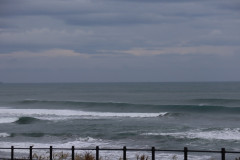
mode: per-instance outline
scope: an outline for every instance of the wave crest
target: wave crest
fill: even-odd
[[[39,119],[32,117],[21,117],[16,121],[15,122],[15,123],[20,124],[29,124],[34,123],[38,121],[39,121]]]
[[[0,116],[3,115],[10,117],[21,117],[16,120],[15,119],[15,123],[20,124],[29,124],[37,122],[41,120],[56,120],[77,119],[87,119],[106,118],[122,117],[135,118],[153,118],[165,116],[169,113],[165,112],[151,113],[137,113],[131,112],[127,113],[111,112],[92,112],[77,110],[67,110],[47,109],[1,109]]]
[[[240,107],[230,107],[226,106],[227,104],[236,102],[240,102],[240,100],[236,99],[193,99],[193,101],[198,103],[200,104],[192,104],[174,105],[152,104],[139,104],[123,102],[108,102],[80,101],[68,100],[64,101],[44,100],[28,99],[26,100],[21,101],[18,103],[29,104],[42,104],[52,106],[50,105],[65,106],[75,106],[79,108],[84,107],[88,107],[84,109],[88,109],[94,106],[96,110],[98,110],[118,110],[121,106],[121,109],[127,110],[132,107],[137,110],[146,111],[150,110],[154,112],[186,112],[201,112],[205,113],[208,112],[229,113],[240,113]],[[220,102],[218,103],[213,103],[212,105],[212,102]],[[206,103],[209,102],[210,104]]]

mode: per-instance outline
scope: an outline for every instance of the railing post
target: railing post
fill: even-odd
[[[152,147],[152,160],[155,160],[155,147]]]
[[[52,155],[53,149],[51,145],[50,147],[50,160],[52,160],[53,155],[52,157]]]
[[[99,146],[96,146],[96,160],[99,160]]]
[[[222,148],[221,150],[221,154],[222,160],[225,160],[225,152],[226,154],[225,148]]]
[[[188,148],[186,147],[184,147],[184,160],[188,160]]]
[[[75,158],[75,149],[73,145],[72,147],[72,160],[76,159]]]
[[[11,160],[15,159],[14,158],[14,146],[11,146]]]
[[[127,149],[125,145],[123,148],[123,160],[127,160],[127,159],[126,156],[127,158],[126,153]]]
[[[30,160],[32,160],[32,148],[34,147],[30,146],[29,151],[30,151],[29,156]]]

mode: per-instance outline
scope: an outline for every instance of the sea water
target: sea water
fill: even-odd
[[[74,146],[80,148],[94,148],[98,146],[101,148],[121,148],[126,145],[129,148],[146,148],[150,149],[153,145],[157,149],[182,149],[187,146],[188,149],[207,150],[219,150],[224,147],[227,150],[236,151],[240,151],[240,82],[206,82],[198,83],[193,83],[64,83],[34,84],[0,84],[0,147],[27,147],[31,146],[38,147],[69,147]],[[170,159],[177,156],[182,159],[182,153],[171,153],[159,152],[157,157],[164,159]],[[209,159],[217,155],[205,154],[201,155],[197,154],[190,154],[191,159]],[[121,153],[116,153],[116,155],[110,155],[117,159],[121,157]],[[0,154],[5,155],[10,151],[1,150]],[[16,152],[28,153],[28,150],[16,150]],[[136,153],[128,155],[134,157]]]

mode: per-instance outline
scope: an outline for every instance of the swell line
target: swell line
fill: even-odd
[[[140,105],[138,104],[131,103],[117,102],[101,102],[89,101],[85,101],[69,100],[58,101],[52,100],[41,100],[31,99],[28,99],[20,101],[17,103],[24,104],[55,104],[62,105],[60,104],[67,105],[65,104],[72,105],[78,105],[95,106],[103,105],[106,106],[113,106],[111,105],[118,106],[129,106]]]
[[[234,113],[240,113],[240,107],[229,107],[225,105],[216,105],[208,104],[204,105],[200,104],[195,105],[189,104],[191,105],[185,104],[187,105],[169,105],[147,104],[137,104],[133,103],[117,102],[106,102],[78,101],[68,100],[64,101],[40,100],[28,99],[30,100],[25,100],[17,102],[25,105],[38,104],[42,104],[52,106],[50,105],[67,106],[86,107],[86,109],[90,109],[95,107],[95,109],[104,111],[108,109],[114,110],[118,111],[120,107],[125,109],[127,112],[127,110],[132,108],[138,111],[148,111],[157,112],[161,111],[166,112],[200,112],[205,113],[203,112]],[[222,101],[229,102],[238,101],[237,99],[233,100],[223,99],[196,99],[194,100],[202,103],[203,102],[209,102]]]
[[[206,98],[202,99],[193,99],[193,101],[203,103],[240,103],[240,99],[234,99],[220,98]]]

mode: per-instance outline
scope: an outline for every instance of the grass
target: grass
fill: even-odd
[[[95,156],[90,152],[86,152],[83,154],[75,154],[74,159],[77,160],[95,160]],[[58,153],[54,153],[52,159],[55,160],[67,160],[71,159],[71,155],[69,153],[59,152]],[[32,158],[35,160],[49,160],[49,156],[42,155],[38,155],[35,153]],[[103,160],[100,156],[99,160]]]
[[[138,155],[136,156],[137,160],[149,160],[149,157],[145,155]]]
[[[95,155],[93,153],[89,152],[86,152],[82,154],[75,154],[74,160],[96,160]],[[71,160],[71,154],[62,152],[57,152],[59,153],[54,153],[52,159],[55,160]],[[48,160],[51,158],[48,156],[43,154],[41,155],[37,155],[35,152],[32,157],[33,159],[34,160]],[[136,155],[136,160],[150,160],[152,159],[143,154],[141,155]],[[20,158],[14,158],[14,160],[28,160],[31,158],[27,157],[24,157]],[[105,157],[105,158],[100,157],[99,160],[112,160],[113,158]],[[178,158],[175,154],[170,160],[178,160]],[[240,160],[240,157],[238,157],[234,159],[236,160]],[[116,160],[123,160],[123,158],[119,158]],[[216,159],[212,158],[208,160],[214,160]],[[1,159],[4,160],[11,160],[9,159]],[[117,158],[115,157],[114,157],[115,160]]]
[[[86,152],[81,154],[75,153],[74,159],[77,160],[96,160],[95,156],[96,155],[91,152]],[[52,159],[55,160],[71,160],[72,156],[70,153],[58,152],[57,153],[53,153]],[[46,154],[39,155],[35,153],[34,152],[33,157],[32,155],[33,160],[50,160],[49,153],[44,153]],[[137,153],[136,158],[136,160],[151,160],[151,158],[150,158],[144,154],[140,154],[139,156]],[[112,160],[114,159],[119,160],[123,160],[123,158],[111,157],[99,157],[99,160]],[[24,157],[20,158],[15,158],[15,160],[28,160],[31,158],[27,157]],[[178,160],[178,159],[177,155],[173,155],[173,157],[169,159],[172,160]],[[238,157],[234,159],[236,160],[240,160],[240,157]],[[215,160],[215,158],[212,158],[208,160]],[[4,159],[7,160],[9,159]]]
[[[95,156],[96,155],[91,152],[86,152],[81,154],[75,153],[74,159],[77,160],[96,160]],[[54,160],[70,160],[72,159],[72,155],[69,153],[64,153],[63,151],[61,152],[53,153],[52,158]],[[32,159],[35,160],[48,160],[50,159],[48,151],[47,153],[39,155],[35,153],[32,155]],[[137,154],[136,156],[136,160],[151,160],[151,158],[150,158],[144,154]],[[99,157],[99,160],[112,160],[114,159],[119,160],[123,160],[123,158],[121,156],[120,158],[114,157],[109,157],[105,156],[107,157]],[[24,157],[20,158],[14,158],[14,160],[28,160],[31,158],[27,157]],[[175,154],[170,160],[178,160],[178,158]],[[240,160],[240,156],[239,158],[234,159],[236,160]],[[6,159],[4,160],[8,160],[10,159]]]
[[[74,157],[75,160],[96,160],[95,155],[93,153],[89,152],[84,152],[86,153],[78,154],[76,153]],[[53,160],[71,160],[71,154],[62,152],[57,152],[59,153],[54,153],[52,157]],[[33,159],[34,160],[48,160],[50,159],[49,155],[45,155],[48,153],[40,155],[39,155],[35,153],[34,153],[32,157]],[[149,157],[143,154],[144,155],[136,155],[136,160],[150,160]],[[112,158],[106,157],[104,158],[100,157],[99,160],[112,160]],[[23,157],[20,159],[29,159],[29,157]],[[118,158],[118,160],[123,160],[123,158]]]

